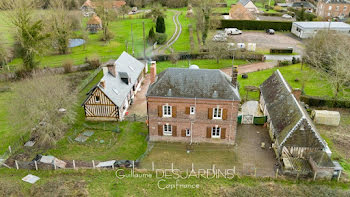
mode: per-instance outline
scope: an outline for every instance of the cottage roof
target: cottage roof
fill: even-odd
[[[229,14],[231,18],[231,19],[238,20],[254,20],[256,18],[249,10],[245,8],[242,4],[238,3],[239,4],[235,4],[231,5],[231,10],[230,8]]]
[[[101,87],[99,83],[89,92],[93,92],[94,88],[99,88],[113,103],[119,107],[122,106],[127,96],[132,89],[133,85],[137,82],[137,80],[145,66],[144,64],[124,51],[114,63],[115,68],[118,73],[116,77],[109,73],[105,73],[101,81],[104,80],[105,88]],[[124,82],[121,78],[126,76],[129,77],[130,80],[128,84]]]
[[[100,25],[102,22],[100,18],[96,15],[95,14],[88,20],[87,24],[90,25]]]
[[[169,68],[159,74],[157,81],[150,86],[147,93],[147,96],[165,97],[195,98],[212,99],[235,100],[240,100],[240,96],[237,88],[234,87],[231,83],[231,78],[227,75],[221,71],[217,69],[199,69],[177,68]]]
[[[322,145],[324,149],[329,150],[329,149],[326,143],[321,137],[317,131],[309,116],[304,109],[296,99],[292,93],[291,87],[289,85],[285,80],[279,70],[277,70],[266,80],[263,83],[260,87],[262,97],[264,98],[265,103],[270,119],[272,123],[275,134],[281,147],[286,140],[287,140],[300,125],[302,122],[306,122],[310,126],[311,130],[314,135]]]
[[[248,4],[251,0],[240,0],[239,3],[240,3],[244,6]]]
[[[342,22],[326,22],[318,21],[314,21],[312,22],[293,22],[293,25],[296,25],[302,28],[307,29],[329,29],[327,28],[334,29],[350,29],[350,25],[346,23]]]

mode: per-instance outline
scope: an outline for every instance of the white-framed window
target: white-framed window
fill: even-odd
[[[163,108],[163,117],[172,117],[172,106],[170,106],[167,104],[168,105],[164,105]]]
[[[190,129],[186,129],[186,135],[187,137],[191,136],[191,132]]]
[[[328,10],[332,10],[332,6],[330,6],[329,5]]]
[[[339,6],[336,6],[336,10],[339,11]]]
[[[193,114],[191,115],[195,114],[195,108],[196,107],[192,106],[190,108],[190,114]]]
[[[330,16],[330,13],[328,13],[328,16]]]
[[[220,138],[221,132],[221,128],[217,126],[213,127],[212,128],[212,138]]]
[[[163,125],[163,135],[170,136],[172,135],[172,126],[168,124],[164,124],[166,125]]]
[[[95,102],[99,103],[100,101],[100,96],[95,96]]]
[[[218,108],[213,108],[213,119],[222,119],[222,108],[216,107]]]

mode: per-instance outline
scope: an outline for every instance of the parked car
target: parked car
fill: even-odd
[[[216,42],[223,42],[227,41],[227,38],[223,35],[218,34],[214,36],[212,40]]]
[[[275,30],[273,29],[267,29],[266,32],[267,34],[271,34],[271,35],[275,34]]]
[[[225,28],[225,34],[228,35],[238,35],[242,34],[242,31],[236,28]]]
[[[282,17],[283,18],[289,19],[294,18],[292,16],[287,14],[283,14]]]

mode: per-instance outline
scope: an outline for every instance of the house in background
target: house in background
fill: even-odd
[[[316,12],[317,16],[327,19],[337,18],[342,19],[345,17],[349,17],[350,9],[350,2],[345,0],[319,0],[317,4],[317,10]]]
[[[290,4],[290,8],[291,7],[295,9],[302,10],[300,9],[305,9],[306,12],[313,13],[315,11],[316,7],[311,3],[307,1],[297,1],[299,2],[294,2]]]
[[[229,19],[238,20],[254,20],[257,18],[241,4],[239,3],[237,4],[232,4],[229,13]]]
[[[82,11],[84,16],[87,17],[92,15],[95,14],[95,9],[102,4],[98,1],[95,2],[90,0],[86,0],[82,6],[81,5],[81,9]],[[117,9],[127,4],[126,3],[125,1],[120,1],[106,0],[102,3],[104,3],[104,7],[111,9]]]
[[[156,75],[156,63],[152,62],[150,69],[151,75],[151,84],[146,94],[149,132],[150,141],[175,141],[192,143],[193,142],[202,142],[217,143],[234,144],[237,130],[237,115],[240,102],[240,97],[237,85],[237,67],[234,67],[232,77],[230,77],[218,69],[199,69],[198,66],[193,65],[188,68],[169,68],[162,72]]]
[[[260,108],[267,117],[267,125],[272,142],[272,147],[275,152],[276,156],[283,164],[285,171],[295,172],[306,175],[316,171],[312,170],[317,168],[319,177],[332,178],[335,166],[330,158],[331,152],[326,142],[320,135],[306,111],[301,105],[299,101],[301,90],[297,89],[293,90],[285,80],[279,70],[276,70],[260,87],[261,92],[260,101]]]
[[[255,5],[251,0],[241,0],[236,4],[240,4],[242,5],[249,11],[256,14],[257,13],[259,13],[259,11],[257,7]]]
[[[310,38],[316,35],[317,32],[321,30],[330,30],[335,31],[349,35],[350,31],[350,25],[346,23],[342,22],[329,22],[314,21],[310,22],[293,22],[292,26],[291,33],[295,34],[298,37],[303,39],[306,38]]]
[[[133,102],[135,94],[139,91],[146,72],[146,68],[144,64],[125,52],[124,51],[116,61],[111,60],[104,65],[103,69],[104,75],[100,82],[87,93],[87,97],[83,104],[85,115],[87,120],[102,121],[119,121],[123,120],[128,108]]]
[[[93,33],[92,34],[99,32],[98,31],[102,29],[102,20],[95,14],[88,20],[87,25],[87,31],[88,29],[89,33]]]

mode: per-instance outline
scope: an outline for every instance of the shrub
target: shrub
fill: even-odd
[[[90,67],[90,68],[94,69],[98,68],[101,64],[101,61],[99,56],[98,55],[94,55],[89,58],[87,58],[86,63],[88,63]]]
[[[63,64],[64,72],[67,73],[71,73],[73,70],[73,60],[69,59],[68,59],[64,61]]]
[[[165,22],[163,17],[162,16],[158,16],[156,22],[156,32],[161,33],[165,33],[166,29],[165,28]]]
[[[301,101],[309,105],[310,106],[318,106],[316,107],[324,106],[332,108],[350,108],[350,100],[336,100],[334,99],[317,97],[315,96],[301,95],[301,98],[300,96]]]
[[[155,40],[156,40],[158,44],[164,44],[167,40],[167,34],[163,33],[155,33]]]
[[[112,39],[113,39],[114,35],[113,32],[112,32],[108,29],[107,28],[105,36],[103,33],[101,36],[100,40],[103,41],[108,41]],[[103,31],[105,31],[104,29]]]
[[[286,60],[284,61],[278,61],[278,66],[281,67],[291,65],[291,62]]]
[[[298,58],[293,57],[292,60],[292,64],[296,64],[300,63],[300,59]]]
[[[222,29],[226,28],[230,28],[235,27],[239,29],[246,30],[260,30],[273,29],[277,31],[290,31],[292,26],[292,22],[290,21],[263,21],[245,20],[221,20],[221,27]]]
[[[154,44],[155,40],[156,40],[155,35],[154,28],[152,27],[149,32],[148,37],[148,42],[150,45]]]

